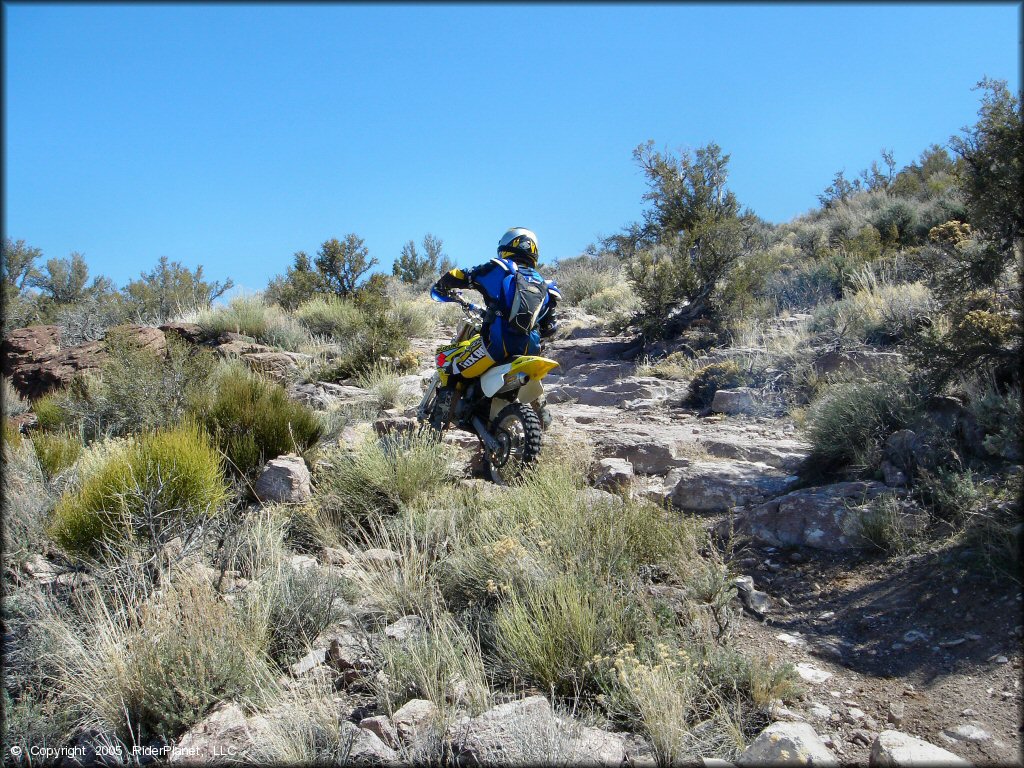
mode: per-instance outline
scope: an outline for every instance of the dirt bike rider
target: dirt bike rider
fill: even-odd
[[[515,227],[506,231],[499,241],[496,258],[469,270],[453,269],[440,277],[432,289],[445,297],[458,289],[473,288],[483,295],[486,307],[480,333],[462,353],[452,361],[452,376],[442,396],[446,400],[451,397],[448,413],[449,419],[456,409],[458,379],[472,379],[480,376],[494,365],[504,363],[516,356],[540,354],[541,339],[551,336],[557,328],[555,308],[561,295],[554,281],[544,279],[536,269],[539,252],[536,235],[529,229]]]

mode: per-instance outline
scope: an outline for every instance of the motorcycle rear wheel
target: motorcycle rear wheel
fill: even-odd
[[[488,464],[492,480],[498,485],[506,485],[522,477],[525,471],[535,464],[541,448],[542,430],[540,420],[531,405],[516,402],[509,405],[500,411],[492,422],[490,429],[491,433],[501,446],[502,450],[497,456],[488,455]]]

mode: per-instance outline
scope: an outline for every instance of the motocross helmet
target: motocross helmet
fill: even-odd
[[[506,231],[499,241],[497,252],[500,257],[511,259],[530,267],[536,267],[539,254],[536,235],[530,230],[520,227],[515,227]]]

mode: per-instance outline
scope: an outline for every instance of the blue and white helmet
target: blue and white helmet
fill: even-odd
[[[499,241],[497,252],[500,257],[513,259],[530,267],[536,267],[539,255],[539,250],[535,233],[530,230],[520,227],[515,227],[506,231]]]

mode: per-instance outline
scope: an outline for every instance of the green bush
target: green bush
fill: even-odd
[[[32,439],[32,444],[40,464],[48,480],[52,480],[73,465],[78,458],[82,451],[82,443],[78,435],[66,432],[60,433],[50,433],[42,432],[35,435]]]
[[[856,469],[873,469],[878,465],[885,440],[894,432],[907,427],[921,408],[920,399],[912,392],[906,379],[900,376],[878,382],[861,381],[836,384],[810,406],[806,419],[805,428],[812,450],[809,459],[810,464],[819,470],[829,470],[848,465]]]
[[[32,405],[32,410],[37,418],[38,427],[42,430],[50,430],[59,428],[66,423],[68,417],[61,406],[61,398],[59,394],[53,393],[37,399]]]
[[[309,408],[288,398],[283,387],[239,366],[230,366],[218,379],[212,400],[202,410],[202,417],[208,429],[236,472],[249,477],[253,477],[267,460],[292,452],[304,455],[319,442],[323,429],[321,422]]]
[[[80,480],[78,487],[65,494],[56,507],[49,531],[54,540],[70,552],[94,555],[106,543],[124,543],[138,537],[147,537],[199,519],[218,510],[228,497],[228,490],[222,474],[221,458],[205,433],[195,425],[186,425],[146,434],[112,451]]]
[[[318,372],[316,378],[322,381],[340,381],[356,375],[378,363],[382,357],[397,359],[403,357],[409,349],[409,337],[427,334],[435,327],[432,318],[413,302],[391,302],[385,294],[385,288],[372,279],[367,285],[359,289],[353,298],[316,298],[302,305],[296,313],[313,334],[330,336],[339,343],[338,353],[331,363]]]
[[[708,364],[696,372],[689,386],[689,392],[688,403],[696,407],[709,407],[718,389],[729,389],[741,386],[748,382],[749,378],[736,362],[732,361]]]

